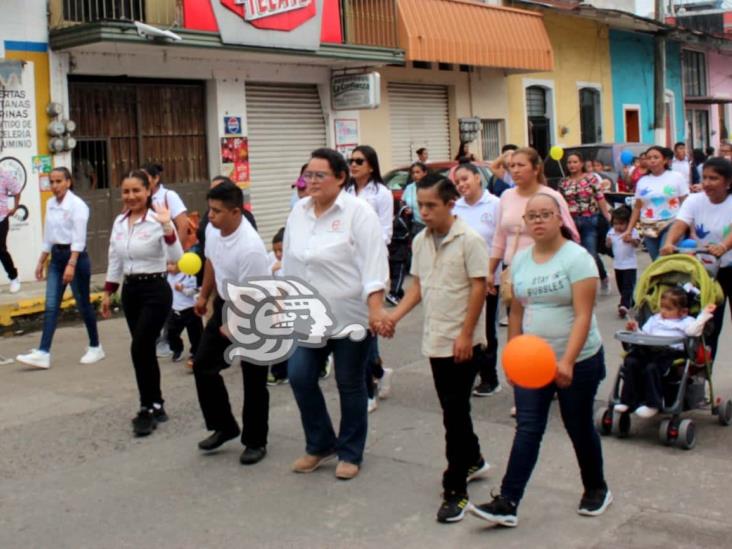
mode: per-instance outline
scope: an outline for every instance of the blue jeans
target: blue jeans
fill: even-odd
[[[660,254],[660,250],[663,246],[667,233],[670,228],[671,224],[670,224],[660,232],[658,237],[649,237],[647,236],[643,238],[643,242],[652,260],[655,261]]]
[[[306,452],[311,455],[323,455],[336,451],[340,460],[358,465],[362,462],[367,432],[367,393],[364,381],[371,341],[369,337],[357,343],[348,339],[330,339],[324,348],[298,347],[288,361],[288,371],[290,383],[299,408],[306,439]],[[332,351],[334,359],[335,378],[340,397],[341,419],[338,436],[335,434],[322,392],[318,382],[322,365]]]
[[[517,410],[517,427],[506,473],[502,481],[501,495],[518,506],[537,460],[541,442],[546,426],[553,395],[557,393],[562,420],[573,444],[580,469],[583,483],[586,490],[605,487],[601,443],[593,422],[593,406],[598,387],[605,374],[604,352],[601,348],[594,356],[576,363],[572,383],[568,388],[560,389],[553,383],[543,389],[523,389],[515,386],[515,402]]]
[[[597,252],[598,244],[598,226],[600,218],[600,214],[594,214],[590,216],[577,216],[573,217],[576,226],[580,236],[580,244],[592,255],[596,262],[601,280],[605,280],[608,277],[604,265]]]
[[[70,249],[54,246],[51,252],[47,275],[45,311],[42,336],[39,350],[49,352],[56,327],[61,301],[67,285],[63,283],[63,273],[71,255]],[[96,313],[90,302],[90,280],[91,276],[90,261],[87,252],[81,252],[78,257],[74,278],[71,282],[71,288],[77,307],[81,314],[87,330],[90,348],[99,346],[99,341],[97,328]]]

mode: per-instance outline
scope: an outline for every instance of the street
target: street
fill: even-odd
[[[616,501],[601,518],[584,518],[575,513],[582,489],[573,450],[555,408],[543,444],[541,457],[519,511],[519,526],[515,529],[492,528],[470,515],[456,525],[439,525],[434,519],[440,500],[444,442],[440,411],[427,361],[420,355],[421,311],[417,310],[398,327],[396,340],[380,342],[385,365],[395,369],[393,394],[369,417],[370,429],[362,474],[349,483],[335,480],[332,463],[309,475],[294,475],[289,466],[304,451],[304,438],[290,386],[271,387],[270,434],[267,459],[250,468],[239,465],[240,443],[234,440],[209,456],[198,451],[195,444],[206,435],[196,398],[193,378],[183,364],[162,360],[164,394],[170,419],[148,438],[134,439],[129,422],[137,410],[137,394],[128,353],[129,335],[123,318],[100,322],[101,339],[108,356],[103,362],[88,367],[77,363],[86,345],[82,324],[58,329],[53,348],[53,367],[47,371],[29,370],[16,363],[0,367],[0,548],[65,548],[334,547],[543,547],[650,548],[727,546],[732,529],[728,515],[732,505],[732,429],[723,427],[707,412],[692,412],[698,428],[698,446],[690,451],[659,445],[657,434],[658,419],[634,422],[630,439],[603,438],[606,475]],[[490,478],[470,485],[473,503],[485,502],[500,485],[513,436],[512,395],[504,380],[504,390],[496,396],[472,400],[474,421],[485,458],[493,465]],[[599,297],[597,313],[605,344],[608,372],[597,399],[605,400],[619,363],[620,346],[611,335],[624,324],[615,315],[617,295]],[[728,316],[717,362],[716,390],[722,397],[732,394],[732,346]],[[38,332],[2,340],[2,355],[13,356],[37,345]],[[241,372],[231,368],[226,376],[234,407],[241,407]],[[337,416],[337,397],[333,376],[323,382],[332,415]]]

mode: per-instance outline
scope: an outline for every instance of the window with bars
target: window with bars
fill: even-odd
[[[529,117],[542,117],[546,116],[547,107],[546,100],[546,90],[539,86],[530,86],[526,90],[527,113]]]
[[[482,151],[484,160],[491,160],[496,158],[499,156],[502,144],[502,138],[503,120],[482,119]]]
[[[690,50],[683,50],[682,61],[684,92],[687,97],[702,97],[707,95],[707,76],[706,57],[704,53]]]

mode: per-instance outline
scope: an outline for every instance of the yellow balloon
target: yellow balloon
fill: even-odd
[[[182,255],[178,262],[178,267],[180,271],[188,275],[196,275],[200,271],[202,266],[202,262],[199,256],[195,253],[191,252],[187,252]]]
[[[550,154],[550,156],[553,160],[558,161],[562,159],[564,155],[564,151],[562,147],[555,145],[550,148],[549,156]]]

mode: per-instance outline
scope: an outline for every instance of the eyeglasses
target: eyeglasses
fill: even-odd
[[[307,171],[302,174],[302,178],[306,181],[317,181],[321,182],[325,180],[332,173],[324,172],[313,172]]]
[[[366,161],[366,159],[364,158],[353,158],[349,159],[349,164],[354,164],[354,163],[359,166],[362,166]]]
[[[557,213],[553,211],[547,210],[536,213],[529,213],[523,216],[524,219],[527,224],[534,224],[540,221],[546,222],[553,218]]]

